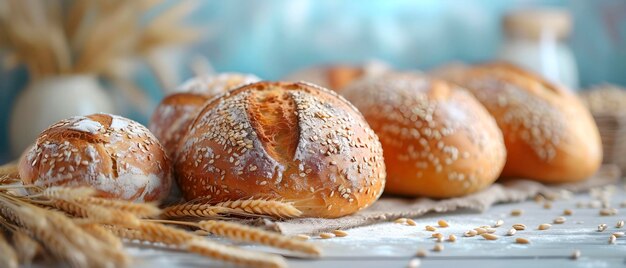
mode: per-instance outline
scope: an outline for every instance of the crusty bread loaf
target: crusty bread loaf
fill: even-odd
[[[549,82],[538,76],[507,63],[490,63],[474,66],[457,66],[450,68],[442,68],[434,73],[465,87],[484,105],[495,118],[504,135],[508,156],[502,177],[523,177],[545,182],[565,182],[578,181],[589,177],[597,171],[602,161],[602,149],[597,127],[590,114],[578,98],[567,90]]]
[[[208,96],[191,93],[175,93],[164,98],[159,104],[152,116],[150,120],[149,128],[162,144],[169,157],[174,160],[174,153],[180,141],[184,135],[187,129],[197,114],[209,99]]]
[[[355,66],[342,64],[332,65],[314,66],[297,71],[284,78],[285,81],[303,81],[308,82],[340,92],[344,88],[354,81],[364,76],[371,77],[381,75],[387,72],[391,69],[387,64],[378,61],[374,61],[361,65]]]
[[[357,110],[348,102],[333,92],[307,83],[260,82],[241,87],[212,100],[206,105],[192,124],[182,141],[177,156],[175,168],[179,185],[186,200],[203,199],[214,202],[247,198],[264,198],[291,201],[309,217],[338,217],[353,213],[372,204],[383,191],[385,180],[385,168],[380,144],[377,137]]]
[[[184,83],[176,90],[180,92],[172,94],[162,100],[151,117],[149,128],[163,145],[170,158],[174,159],[174,153],[178,143],[197,114],[201,109],[207,100],[234,88],[247,84],[259,81],[260,79],[254,75],[235,73],[221,73],[221,74],[197,77],[190,79]]]
[[[416,73],[393,73],[374,78],[367,78],[356,81],[342,91],[343,95],[361,111],[372,128],[379,137],[383,147],[388,176],[385,193],[442,198],[460,196],[478,191],[492,184],[498,177],[505,163],[506,155],[502,134],[495,121],[481,104],[466,91],[442,80],[430,78]]]
[[[136,201],[160,201],[167,197],[172,183],[171,168],[169,161],[162,147],[153,135],[143,126],[131,120],[114,115],[102,114],[95,114],[87,116],[80,116],[60,121],[42,132],[36,142],[22,158],[19,164],[19,174],[24,184],[42,186],[91,186],[97,190],[100,196]]]

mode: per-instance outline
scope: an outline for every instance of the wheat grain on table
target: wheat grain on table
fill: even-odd
[[[324,239],[312,236],[311,241],[323,247],[324,257],[316,260],[299,259],[295,257],[287,259],[290,267],[344,267],[348,265],[361,268],[368,267],[408,267],[410,261],[420,250],[427,255],[419,260],[421,267],[481,267],[485,266],[530,267],[620,267],[626,266],[626,237],[617,237],[615,244],[610,244],[609,239],[612,233],[626,231],[626,227],[617,228],[618,222],[626,219],[626,208],[620,208],[626,197],[624,187],[620,185],[613,195],[610,206],[617,209],[617,215],[600,216],[601,207],[590,208],[589,204],[596,205],[589,194],[578,194],[567,200],[554,200],[548,208],[544,208],[544,203],[538,203],[531,200],[521,203],[497,205],[482,213],[469,211],[441,214],[430,214],[414,219],[416,226],[390,222],[347,230],[347,236]],[[142,247],[132,247],[128,250],[137,259],[134,267],[224,267],[224,263],[214,262],[201,257],[174,251],[163,251],[146,245]],[[463,237],[464,232],[481,226],[490,226],[495,229],[496,240],[488,240],[481,236]],[[431,232],[424,229],[426,225],[437,226],[437,232],[443,234],[442,251],[438,252],[433,251],[436,241]],[[507,235],[513,224],[524,224],[527,228],[515,232],[512,236]],[[270,251],[268,248],[250,245],[243,245],[247,248]],[[518,216],[511,216],[511,210],[520,209],[525,212]],[[446,221],[450,227],[440,227],[437,222],[442,219]],[[548,230],[539,230],[540,224],[552,224]],[[517,238],[525,238],[529,244],[516,243]],[[577,249],[581,253],[577,260],[571,257]],[[560,217],[566,218],[564,222],[555,224],[554,220]],[[607,224],[606,230],[598,231],[599,224]],[[450,242],[448,238],[452,234],[456,236],[456,241]]]

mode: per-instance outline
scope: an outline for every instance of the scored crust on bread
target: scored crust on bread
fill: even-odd
[[[303,211],[303,216],[324,217],[338,217],[353,213],[372,204],[381,195],[385,181],[385,168],[380,144],[377,137],[357,110],[346,100],[329,90],[305,83],[261,82],[241,87],[212,100],[197,116],[177,152],[176,168],[177,178],[183,194],[188,200],[201,199],[217,202],[246,198],[259,198],[278,199],[292,202]]]

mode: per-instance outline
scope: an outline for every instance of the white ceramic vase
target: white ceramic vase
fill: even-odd
[[[12,155],[17,158],[28,146],[32,144],[40,133],[53,123],[63,119],[78,115],[86,115],[101,112],[114,113],[114,105],[111,98],[103,88],[95,76],[87,75],[69,75],[43,79],[32,84],[19,94],[14,104],[10,120],[10,142]]]

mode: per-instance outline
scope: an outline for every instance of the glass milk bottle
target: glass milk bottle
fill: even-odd
[[[536,10],[525,10],[515,11],[505,16],[503,20],[503,27],[505,39],[499,52],[498,58],[521,66],[543,76],[550,81],[564,85],[573,90],[578,89],[578,74],[576,62],[572,52],[565,41],[568,37],[572,28],[572,20],[569,12],[559,9],[540,9]]]

